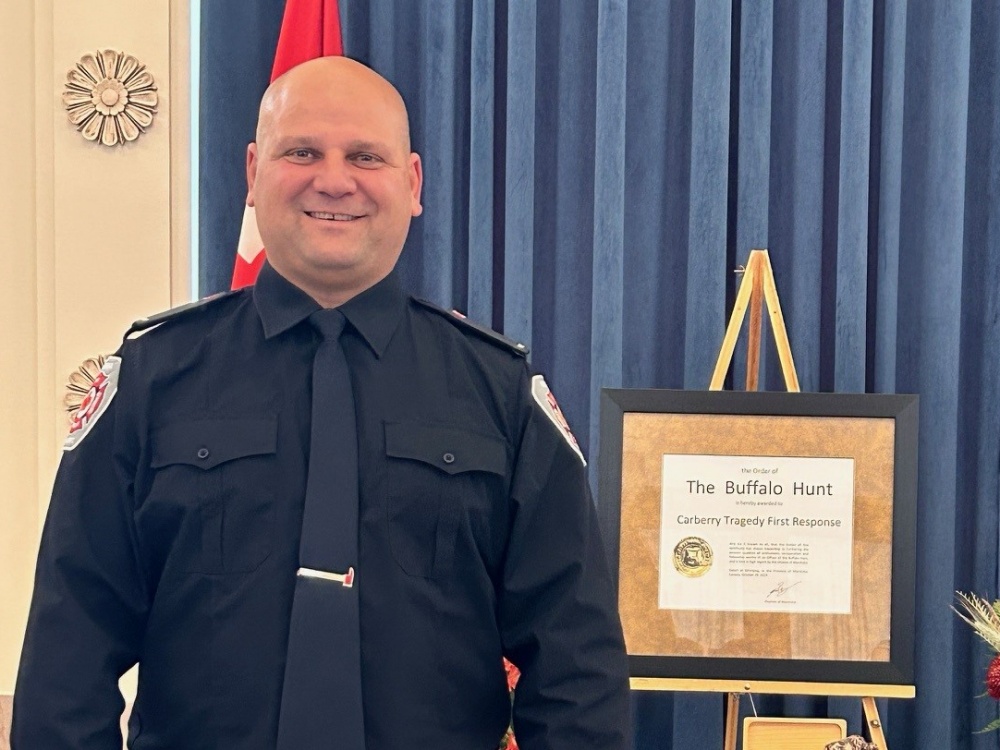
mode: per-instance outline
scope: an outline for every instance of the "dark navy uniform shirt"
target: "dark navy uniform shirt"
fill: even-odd
[[[139,662],[138,693],[129,730],[130,748],[261,750],[274,748],[302,516],[310,431],[311,365],[319,340],[305,318],[319,306],[266,265],[256,286],[179,315],[122,347],[119,389],[104,414],[61,463],[43,535],[28,626],[15,693],[14,750],[119,750],[120,675]],[[394,274],[341,307],[350,324],[344,338],[358,413],[360,492],[359,564],[362,670],[367,750],[420,747],[447,750],[495,749],[511,715],[501,655],[523,670],[514,705],[515,730],[523,750],[629,748],[627,667],[621,629],[582,461],[533,400],[525,358],[403,295]]]

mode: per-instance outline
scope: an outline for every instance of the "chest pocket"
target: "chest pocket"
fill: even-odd
[[[409,575],[431,578],[440,576],[451,570],[459,528],[466,517],[476,513],[488,514],[503,487],[507,461],[506,443],[498,436],[488,436],[457,427],[419,422],[385,423],[388,492],[387,515],[389,545],[395,562]]]
[[[246,573],[257,569],[269,555],[273,547],[275,460],[278,421],[273,417],[256,418],[233,418],[193,419],[167,425],[154,432],[151,466],[155,474],[150,500],[160,506],[160,517],[166,520],[160,532],[173,535],[172,541],[157,540],[168,544],[167,563],[182,572],[209,574]]]

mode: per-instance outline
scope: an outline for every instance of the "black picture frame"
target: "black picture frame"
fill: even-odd
[[[888,418],[895,421],[894,438],[889,661],[856,661],[629,654],[630,675],[634,678],[729,680],[838,683],[912,686],[914,682],[914,658],[917,462],[919,401],[915,394],[850,394],[640,389],[604,389],[601,394],[598,514],[617,593],[619,583],[624,416],[629,413],[760,415],[823,417]]]

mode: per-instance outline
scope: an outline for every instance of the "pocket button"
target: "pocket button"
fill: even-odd
[[[445,452],[442,457],[444,463],[449,464],[454,463],[455,459],[454,453],[449,452]]]
[[[210,456],[210,452],[207,448],[203,447],[198,450],[196,455],[199,459],[204,460]]]

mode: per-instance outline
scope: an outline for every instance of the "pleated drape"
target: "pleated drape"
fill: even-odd
[[[203,295],[229,289],[246,197],[245,156],[247,143],[254,138],[259,101],[269,82],[285,0],[210,0],[201,4],[201,15],[198,167],[199,201],[198,245],[199,249],[199,293]]]
[[[378,69],[399,87],[410,107],[415,148],[424,155],[425,214],[414,223],[400,269],[413,292],[460,309],[533,347],[532,364],[545,373],[596,473],[599,453],[597,399],[601,386],[703,388],[708,384],[739,277],[733,272],[754,247],[769,247],[802,388],[807,391],[920,393],[916,700],[881,703],[891,745],[902,748],[997,748],[997,737],[971,734],[998,714],[996,704],[979,695],[988,654],[948,609],[956,588],[998,595],[1000,405],[1000,6],[993,0],[744,0],[340,0],[346,52]],[[253,98],[268,75],[237,59],[246,51],[227,17],[254,3],[203,3],[203,43],[218,51],[203,58],[203,112],[202,173],[203,292],[226,286],[243,199],[241,142],[254,123],[235,124],[234,96]],[[636,748],[721,746],[722,700],[710,694],[636,694]],[[861,713],[851,699],[763,698],[757,706],[773,713],[846,715],[857,732]],[[781,389],[780,367],[768,340],[761,387]],[[259,13],[247,38],[275,36],[280,7],[270,22]],[[741,388],[745,368],[738,358],[728,383]]]

